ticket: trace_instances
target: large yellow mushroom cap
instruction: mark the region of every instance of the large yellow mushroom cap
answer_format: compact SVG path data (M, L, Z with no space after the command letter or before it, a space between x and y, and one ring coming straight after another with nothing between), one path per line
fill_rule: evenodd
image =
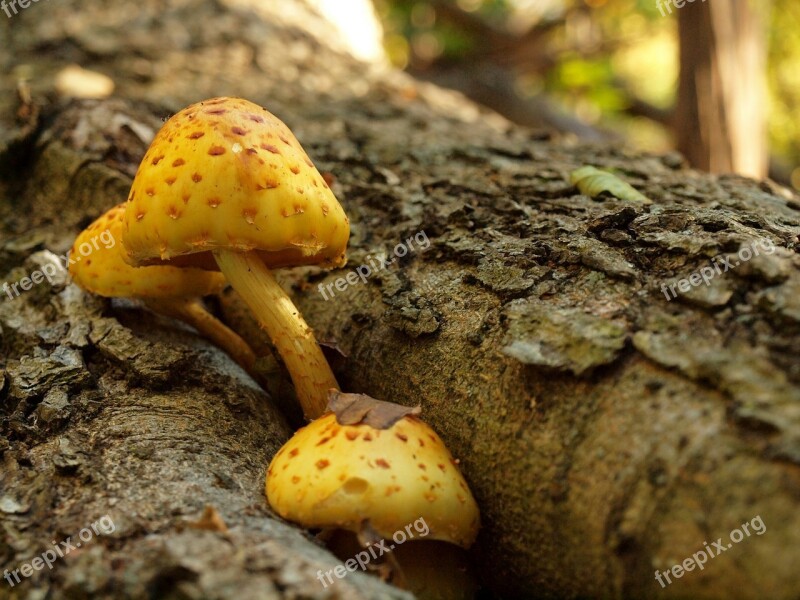
M178 266L198 266L211 269L217 268L210 251L223 248L235 251L257 251L268 268L309 264L339 266L344 264L350 222L327 184L287 126L264 108L240 98L216 98L189 106L169 119L155 137L136 174L127 203L124 243L134 264L155 264L169 260Z
M270 504L282 517L307 527L334 528L358 531L366 519L371 528L386 539L423 517L430 531L426 539L443 540L468 548L474 542L479 526L479 513L477 505L453 458L438 435L426 424L414 416L405 416L387 429L377 429L365 424L340 425L334 413L328 413L300 430L285 444L272 461L267 474L266 491Z
M125 252L121 242L125 209L124 204L111 209L95 221L77 237L70 254L69 273L76 284L90 292L105 297L162 298L202 296L219 293L227 284L223 274L199 269L183 269L165 266L135 268L126 263Z

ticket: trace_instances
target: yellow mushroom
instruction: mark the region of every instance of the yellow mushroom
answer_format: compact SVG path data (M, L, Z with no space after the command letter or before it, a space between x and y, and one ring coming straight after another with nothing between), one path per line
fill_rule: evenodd
M256 356L246 342L207 311L197 297L219 293L227 284L223 274L196 269L183 269L166 266L135 268L126 263L125 251L120 241L125 211L124 204L111 209L95 221L77 237L71 252L70 274L74 282L82 288L94 294L106 297L124 297L141 299L154 311L186 322L222 348L247 371L252 374ZM91 248L89 252L78 251L83 247Z
M365 424L340 425L334 413L328 413L300 430L279 450L269 467L266 482L266 493L270 504L280 516L308 528L335 528L359 532L366 521L371 529L388 540L422 517L430 530L425 539L445 541L467 548L474 542L480 523L478 507L454 459L437 434L415 415L405 415L385 430Z
M315 418L324 412L328 390L339 387L309 327L268 269L280 267L317 264L328 268L345 264L350 222L329 187L286 125L265 109L246 100L235 98L215 98L189 106L169 119L153 141L136 174L127 203L123 241L133 265L171 264L175 266L220 269L266 330L291 375L299 399L308 418Z

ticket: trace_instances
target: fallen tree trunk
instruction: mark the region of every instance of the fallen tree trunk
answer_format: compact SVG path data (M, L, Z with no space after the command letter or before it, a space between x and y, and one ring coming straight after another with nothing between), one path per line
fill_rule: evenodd
M771 185L732 177L710 177L684 169L679 156L648 157L605 146L568 146L510 125L455 96L382 69L371 69L325 47L323 22L293 2L253 14L229 3L192 2L162 11L142 7L133 20L118 1L85 15L68 1L30 9L49 11L49 28L23 13L5 35L14 52L7 69L35 58L34 98L52 98L52 77L63 64L62 54L114 77L118 94L130 100L46 105L41 122L14 121L18 107L8 92L0 116L9 125L1 141L4 281L15 281L52 257L36 251L64 252L81 225L120 200L159 120L201 97L234 93L264 104L286 120L334 187L353 223L349 266L341 272L293 271L286 277L308 322L345 355L333 365L344 389L421 407L457 457L483 511L484 525L474 556L476 572L493 593L531 597L796 598L800 464L798 322L800 200ZM108 512L117 530L39 578L55 595L152 592L235 598L247 586L263 585L275 595L324 595L315 573L337 562L299 532L270 518L263 496L263 468L289 431L266 397L220 355L167 321L144 320L138 309L88 299L72 287L42 285L2 305L4 467L0 500L6 538L3 562L14 569L55 539L73 534ZM655 202L651 205L581 195L569 182L568 171L586 164L617 168ZM750 535L680 580L671 568L748 522ZM233 535L181 527L208 503L216 508ZM374 579L350 577L336 585L343 595L371 597L394 593ZM229 296L222 303L223 315L262 350L266 345ZM709 284L695 285L694 271L715 264ZM100 24L126 25L112 40ZM363 279L335 283L360 266ZM710 260L747 249L726 264ZM671 572L663 589L653 574ZM375 259L395 260L383 269Z

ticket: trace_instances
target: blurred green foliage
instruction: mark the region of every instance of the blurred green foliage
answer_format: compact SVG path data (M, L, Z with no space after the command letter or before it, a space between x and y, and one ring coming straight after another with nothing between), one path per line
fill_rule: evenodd
M800 105L800 37L800 4L793 0L773 0L775 4L772 17L767 76L769 88L769 108L768 121L771 152L780 159L795 167L792 176L792 182L795 188L800 189L800 120L795 112Z
M678 59L676 9L672 15L663 16L654 0L448 0L453 4L500 30L520 31L532 22L559 19L578 11L581 18L568 20L571 24L548 33L548 51L556 57L555 66L540 73L535 66L527 70L524 61L514 65L518 75L518 92L525 96L545 92L568 111L591 124L618 131L639 147L650 150L662 150L670 146L670 133L655 122L631 116L626 112L627 98L620 85L656 108L667 109L674 104L677 85ZM800 123L793 112L800 103L800 37L800 4L795 0L772 0L769 34L769 61L767 74L769 91L768 123L771 154L788 167L800 167ZM466 28L460 28L440 17L430 2L423 0L375 0L386 31L386 46L392 61L399 67L423 70L434 64L462 62L468 68L470 54L482 41ZM800 168L796 168L793 182L800 188Z

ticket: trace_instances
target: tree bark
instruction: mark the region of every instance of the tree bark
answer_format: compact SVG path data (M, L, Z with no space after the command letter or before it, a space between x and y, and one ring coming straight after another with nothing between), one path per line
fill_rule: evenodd
M161 119L201 98L230 93L262 103L285 120L329 179L353 222L349 266L330 275L309 268L283 275L310 326L344 353L333 367L344 390L423 407L423 414L458 458L481 508L484 526L473 554L475 571L492 594L510 597L685 598L796 598L800 591L795 569L800 554L800 335L800 262L795 252L800 232L800 199L768 182L705 175L683 168L681 157L639 155L608 146L569 146L522 130L456 96L392 71L355 62L325 46L325 23L296 1L247 9L241 1L139 6L112 0L88 11L71 1L32 5L1 32L6 74L31 63L33 96L42 104L41 120L18 120L13 78L2 78L0 152L3 280L15 281L67 249L81 226L125 198L132 175ZM12 569L108 513L117 529L10 591L24 598L46 589L55 597L213 596L222 598L259 597L402 597L376 579L352 574L325 590L315 576L339 562L300 531L272 518L263 496L263 474L269 459L290 432L272 404L284 402L285 378L271 400L224 356L179 326L124 303L106 303L57 281L1 303L3 456L0 504L4 532L3 567ZM582 195L569 182L569 170L586 164L614 168L655 201L651 206ZM118 99L61 104L53 92L54 75L69 60L114 77ZM767 527L662 589L654 578L756 516ZM663 288L757 242L762 252L702 283L668 301ZM361 282L338 291L334 281L380 254L390 260L400 242L415 248ZM231 294L222 300L222 315L261 351L268 346ZM230 533L188 527L207 504L216 507Z
M738 0L687 4L678 11L680 50L680 75L677 108L674 128L678 148L694 167L715 173L735 173L760 178L767 175L768 159L766 128L766 96L765 77L766 47L763 16L769 12L769 2L755 4Z

